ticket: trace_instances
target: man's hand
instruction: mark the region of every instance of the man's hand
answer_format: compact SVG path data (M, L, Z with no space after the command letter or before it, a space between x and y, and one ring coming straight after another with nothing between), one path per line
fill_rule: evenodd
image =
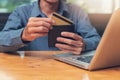
M83 49L84 51L85 45L85 44L81 36L78 35L74 33L68 32L63 32L60 34L64 37L58 37L57 40L58 42L67 43L65 44L61 44L57 43L55 46L61 50L64 51L68 52L72 52L74 54L80 54ZM62 38L65 37L74 38L72 39Z
M47 18L30 18L27 24L27 25L23 31L22 38L23 41L32 41L39 37L46 36L48 33L51 28L52 30L52 25L56 22L54 20Z

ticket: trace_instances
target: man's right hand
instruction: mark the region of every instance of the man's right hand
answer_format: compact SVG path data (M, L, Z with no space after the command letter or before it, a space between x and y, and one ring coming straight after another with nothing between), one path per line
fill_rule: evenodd
M22 36L22 40L25 41L32 41L39 37L45 36L48 35L49 30L52 29L52 25L55 24L55 21L49 18L30 18L24 30L23 31Z

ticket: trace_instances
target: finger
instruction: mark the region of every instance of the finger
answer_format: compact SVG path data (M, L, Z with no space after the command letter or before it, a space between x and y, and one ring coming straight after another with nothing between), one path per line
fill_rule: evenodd
M60 42L65 43L69 45L71 45L77 47L82 47L83 46L83 42L79 41L77 41L70 39L59 37L58 36L57 41Z
M74 33L70 32L62 32L61 35L65 37L69 37L74 39L77 40L81 40L82 41L83 40L82 37Z
M26 36L28 37L23 39L23 40L28 41L32 41L39 37L46 36L47 36L47 33L33 33L35 34L30 34Z
M71 51L77 51L78 49L79 48L75 48L75 47L64 44L57 44L59 43L55 44L55 46L59 48L64 49Z
M72 51L70 52L76 55L80 55L82 50L78 52Z
M47 33L35 33L30 35L31 37L31 38L35 39L39 37L47 36L49 34Z
M59 48L60 50L65 52L68 53L72 53L76 55L79 55L81 53L82 49L81 48L77 51L67 49L61 48Z
M40 18L36 17L32 17L28 19L30 20L28 21L34 21L35 22L39 21L43 21L47 22L51 24L54 24L56 22L52 19L48 18Z
M37 21L39 22L32 22L28 23L28 25L26 26L31 27L36 27L43 26L49 28L47 29L51 29L52 25L46 22L42 21Z
M36 27L38 28L34 27L28 28L28 33L46 33L44 32L48 33L49 31L49 29L45 27L41 26L40 27Z
M76 52L74 51L62 48L59 48L60 50L66 52L66 53L69 52Z

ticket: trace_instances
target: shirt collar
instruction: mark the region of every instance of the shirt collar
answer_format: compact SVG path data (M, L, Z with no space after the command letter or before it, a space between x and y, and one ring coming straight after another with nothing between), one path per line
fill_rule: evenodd
M32 7L31 17L45 16L40 9L39 5L39 1L41 1L39 0L38 1L33 3L33 9ZM60 0L60 5L58 11L59 14L63 15L64 12L68 12L68 7L64 0Z
M38 1L36 2L35 3L34 1L33 6L31 14L31 17L36 17L41 15L43 13L41 13Z
M68 7L65 1L64 0L60 0L60 4L58 12L59 14L63 15L64 12L68 12Z

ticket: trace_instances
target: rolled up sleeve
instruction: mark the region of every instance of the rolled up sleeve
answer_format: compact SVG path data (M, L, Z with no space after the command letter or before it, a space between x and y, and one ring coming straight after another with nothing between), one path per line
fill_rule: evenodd
M96 30L91 24L89 20L89 18L87 14L81 9L81 10L76 11L77 13L76 12L77 16L76 19L77 19L76 24L77 24L76 26L76 30L79 35L83 37L86 47L85 46L85 51L87 51L96 49L99 43L100 39L100 37Z
M17 8L9 17L7 22L4 28L0 33L0 51L4 52L15 51L20 48L24 46L26 45L22 42L21 37L22 32L25 26L23 24L22 26L22 21L19 14L17 13L19 12Z

